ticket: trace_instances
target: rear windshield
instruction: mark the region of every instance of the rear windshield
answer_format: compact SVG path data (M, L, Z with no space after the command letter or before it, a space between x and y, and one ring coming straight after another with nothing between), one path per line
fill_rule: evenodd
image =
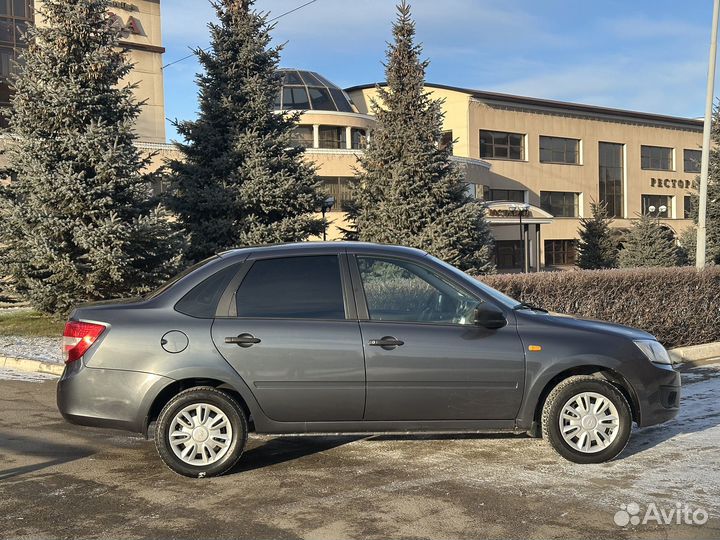
M161 286L150 293L144 298L147 300L155 298L169 289L182 279L194 271L219 258L219 256L215 255L191 266L172 278Z

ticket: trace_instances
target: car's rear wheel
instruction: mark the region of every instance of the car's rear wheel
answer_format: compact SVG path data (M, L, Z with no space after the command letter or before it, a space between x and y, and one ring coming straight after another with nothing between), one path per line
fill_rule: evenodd
M542 425L543 435L560 455L571 461L578 463L601 463L615 458L625 447L629 439L632 425L632 417L629 405L622 393L611 382L590 376L574 376L560 382L549 394L544 405L542 417Z
M162 410L158 419L155 437L156 447L160 456L167 466L179 474L192 477L207 477L221 475L233 467L241 457L247 438L247 419L244 411L232 396L220 390L210 387L196 387L181 392L168 402Z

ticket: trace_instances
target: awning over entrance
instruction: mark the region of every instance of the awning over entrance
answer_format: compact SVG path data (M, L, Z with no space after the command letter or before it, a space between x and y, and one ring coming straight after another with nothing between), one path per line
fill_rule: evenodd
M554 218L552 215L538 207L525 203L520 203L509 201L489 201L485 203L487 210L487 219L490 224L497 225L518 225L522 219L523 224L537 224L539 225L552 223Z
M489 201L485 203L487 211L486 218L491 227L506 226L515 226L519 227L521 247L521 260L520 269L525 272L530 272L531 264L537 272L541 267L541 225L552 223L554 219L552 215L538 207L529 204L509 201ZM535 229L534 254L532 255L529 225L533 225Z

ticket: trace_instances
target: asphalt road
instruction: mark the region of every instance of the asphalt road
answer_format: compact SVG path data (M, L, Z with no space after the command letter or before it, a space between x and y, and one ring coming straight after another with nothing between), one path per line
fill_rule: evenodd
M201 480L181 478L162 466L152 443L132 434L66 425L54 405L55 381L0 371L0 537L20 538L418 538L534 538L661 537L720 538L720 366L694 371L685 376L683 411L678 421L663 426L636 431L623 457L609 464L581 467L561 460L543 441L517 436L254 437L237 469L225 477ZM613 517L634 502L642 519L651 504L667 515L679 504L707 512L710 520L704 525L672 524L644 523L618 527Z

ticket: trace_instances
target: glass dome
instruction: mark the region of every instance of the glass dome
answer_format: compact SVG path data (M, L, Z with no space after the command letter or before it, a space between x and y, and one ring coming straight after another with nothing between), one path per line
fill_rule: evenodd
M274 104L275 110L318 110L354 113L356 111L349 96L343 90L315 72L292 69L280 69L279 73L281 77L281 88Z

